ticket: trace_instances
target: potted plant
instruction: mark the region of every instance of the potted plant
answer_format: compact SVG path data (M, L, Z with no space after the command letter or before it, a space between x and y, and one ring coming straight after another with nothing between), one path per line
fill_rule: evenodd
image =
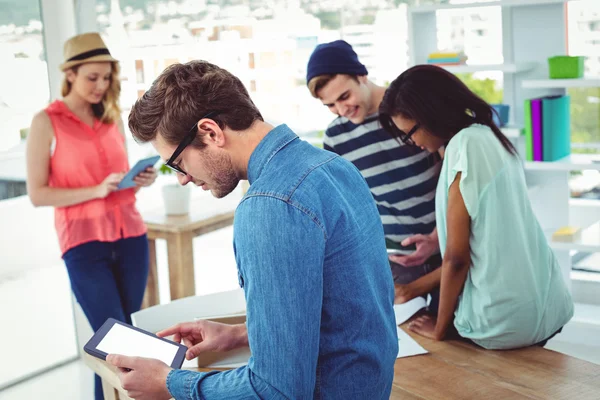
M162 193L165 211L166 215L184 215L189 213L190 197L190 188L187 186L182 186L177 181L164 184L162 187ZM173 175L176 173L164 164L158 170L159 174L166 175Z

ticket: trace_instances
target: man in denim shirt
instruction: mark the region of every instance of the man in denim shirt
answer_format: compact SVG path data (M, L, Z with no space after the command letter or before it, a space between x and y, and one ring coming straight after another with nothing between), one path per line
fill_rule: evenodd
M109 355L108 362L121 368L120 377L124 389L135 399L240 399L244 398L295 399L327 398L346 399L388 399L390 394L398 345L393 307L393 287L379 214L364 179L351 163L332 153L318 149L301 140L284 124L274 128L265 122L239 79L219 67L202 61L170 66L135 105L129 118L130 129L137 141L150 142L176 172L182 185L191 182L221 198L235 189L241 179L248 179L251 185L236 211L234 223L234 247L241 285L244 289L247 305L247 324L231 326L204 321L181 324L161 332L161 336L173 335L189 347L187 358L193 358L203 351L228 350L248 344L252 353L248 365L231 371L202 373L172 369L158 360Z

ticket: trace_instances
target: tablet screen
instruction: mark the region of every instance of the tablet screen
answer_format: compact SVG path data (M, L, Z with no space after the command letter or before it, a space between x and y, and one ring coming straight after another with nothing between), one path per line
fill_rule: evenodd
M117 354L157 359L164 362L170 367L178 351L178 346L153 337L117 323L116 322L96 347L99 350L108 354Z

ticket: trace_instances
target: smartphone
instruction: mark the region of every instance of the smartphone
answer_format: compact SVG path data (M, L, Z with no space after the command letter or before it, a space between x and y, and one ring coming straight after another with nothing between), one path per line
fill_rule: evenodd
M387 248L387 254L390 255L408 255L414 252L414 250L393 249L392 249Z
M386 238L386 243L387 253L391 255L407 255L412 253L417 250L416 249L416 245L412 244L407 246L403 246L399 243L390 240Z

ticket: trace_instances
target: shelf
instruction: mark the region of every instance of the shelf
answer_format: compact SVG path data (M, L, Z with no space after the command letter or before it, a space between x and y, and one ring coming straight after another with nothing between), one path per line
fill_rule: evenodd
M459 9L479 7L501 6L506 7L537 6L553 4L562 4L567 2L569 0L497 0L493 1L473 3L469 3L429 5L416 6L408 8L409 12L416 13L423 13L434 12L440 10Z
M542 186L543 185L528 185L527 188L528 195L531 197L536 195L537 192L541 190Z
M600 252L600 221L582 230L580 240L572 242L556 242L552 241L550 244L553 249L562 250L575 250L583 252Z
M529 161L525 162L525 169L530 170L566 171L591 170L596 170L600 171L600 154L571 154L571 155L557 161L551 162L533 162Z
M524 80L522 83L523 88L573 88L596 87L600 87L600 78L581 78L577 79L552 79L530 80Z
M508 126L501 127L500 129L502 132L507 138L512 139L517 138L521 136L522 128L517 126L508 125Z
M500 71L506 73L515 73L527 71L533 69L537 63L530 62L532 63L524 63L498 64L476 65L448 65L450 66L440 65L440 66L452 73L469 73L491 71Z

